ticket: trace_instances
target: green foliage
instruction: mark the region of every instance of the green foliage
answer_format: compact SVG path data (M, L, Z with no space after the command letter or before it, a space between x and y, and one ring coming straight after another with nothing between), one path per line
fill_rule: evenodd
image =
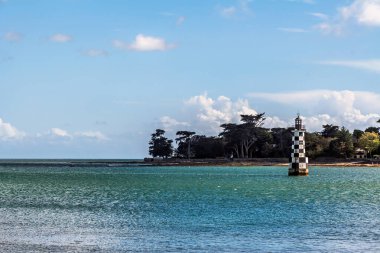
M289 157L291 152L292 138L292 128L274 128L270 129L262 127L265 120L264 113L260 113L255 115L241 115L241 123L226 123L221 125L222 130L218 136L209 136L197 135L191 131L178 131L176 141L178 144L176 151L176 156L184 158L214 158L223 156L228 157L232 154L236 158L271 157ZM355 129L352 134L344 127L340 127L330 124L325 124L322 132L305 133L306 155L311 158L326 156L348 158L354 154L354 147L360 147L366 150L370 153L376 152L380 152L379 128L375 127L368 127L364 133L362 130ZM150 142L149 153L154 156L167 157L172 155L173 150L172 145L172 141L164 137L165 131L157 128Z
M360 138L358 141L358 143L359 147L369 152L370 156L372 152L378 148L380 144L379 135L378 133L370 132L365 132Z
M353 139L354 143L357 143L359 139L363 134L364 132L361 130L356 129L354 130L352 136L353 134Z
M187 131L177 131L176 135L179 136L175 139L178 144L178 146L176 152L177 156L180 157L186 157L189 159L190 159L192 151L191 150L192 135L193 137L195 134L195 132Z
M291 128L272 128L270 132L272 137L272 151L271 156L274 157L290 157L292 141L292 135Z
M344 127L343 127L337 132L336 136L337 138L331 141L329 146L330 154L336 157L345 157L345 158L349 157L354 153L353 138L352 134Z
M198 136L197 135L192 138L192 151L194 154L194 158L212 158L223 157L224 155L224 146L223 139L218 137L214 137Z
M149 154L153 156L154 157L164 157L166 158L172 155L173 151L172 142L174 141L168 139L162 135L166 134L165 133L165 131L161 129L156 129L156 132L151 135L151 139L149 143Z
M235 157L240 158L252 158L254 153L256 153L259 155L262 147L270 138L267 134L268 130L260 127L265 119L264 114L266 113L260 113L255 115L241 115L242 124L237 124L229 123L221 125L222 131L219 135L224 140L226 149L226 153L234 153Z
M306 147L305 145L306 151L306 155L311 158L315 158L326 154L326 150L330 147L329 146L330 139L326 138L322 136L318 133L306 133L305 135L305 139Z
M377 127L367 127L369 128L365 129L365 132L379 133L379 128Z
M328 138L335 138L339 130L339 127L331 124L325 124L327 125L323 125L323 131L321 133L323 137Z

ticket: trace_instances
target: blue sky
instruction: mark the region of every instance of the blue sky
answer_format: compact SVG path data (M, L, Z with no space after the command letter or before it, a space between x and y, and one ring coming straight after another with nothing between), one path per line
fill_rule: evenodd
M200 134L217 134L220 123L238 121L240 113L267 112L267 126L290 126L297 111L301 113L309 130L317 131L326 123L343 125L351 129L375 125L380 116L380 0L350 0L344 1L292 0L148 1L101 0L0 0L0 158L139 158L147 156L149 136L157 128L164 128L171 138L177 130L194 130Z

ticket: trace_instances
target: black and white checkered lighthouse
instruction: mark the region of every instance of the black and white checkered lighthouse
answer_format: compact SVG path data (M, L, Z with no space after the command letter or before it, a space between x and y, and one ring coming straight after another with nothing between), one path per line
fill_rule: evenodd
M299 114L295 120L295 124L294 129L292 132L292 148L289 166L288 175L291 176L299 176L308 175L308 158L306 157L305 144L305 132L306 130L303 124Z

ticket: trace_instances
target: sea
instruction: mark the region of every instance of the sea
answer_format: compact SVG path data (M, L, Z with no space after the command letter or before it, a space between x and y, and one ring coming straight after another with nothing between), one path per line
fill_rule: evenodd
M0 252L380 252L380 168L362 168L310 167L310 175L305 177L287 177L287 167L148 167L137 164L113 166L87 163L33 163L29 162L0 164Z

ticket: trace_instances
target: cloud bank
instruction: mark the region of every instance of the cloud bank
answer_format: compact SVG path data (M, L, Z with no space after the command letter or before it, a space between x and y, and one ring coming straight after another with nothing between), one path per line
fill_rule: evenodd
M182 111L177 118L170 116L163 117L160 122L162 127L168 131L173 131L190 129L195 131L199 134L214 135L219 134L221 124L230 122L239 123L241 114L256 114L261 112L250 106L250 101L261 101L268 104L268 107L278 106L284 111L288 111L295 110L295 104L302 105L299 110L304 119L304 123L309 131L321 131L324 124L333 124L346 127L351 130L358 129L364 130L366 127L378 125L377 120L380 119L380 103L380 94L372 92L343 90L339 91L331 90L311 90L306 91L275 93L252 93L248 95L250 99L238 99L234 101L226 96L220 96L216 98L210 97L206 94L194 96L184 101ZM269 128L278 127L288 127L294 125L294 117L298 111L294 111L294 116L274 115L266 115L264 126Z
M205 94L194 96L183 102L184 111L181 115L186 115L186 122L166 116L166 120L161 122L162 127L167 131L174 131L186 129L195 130L198 134L215 135L221 131L220 124L232 122L236 123L240 122L240 115L245 114L255 114L259 113L255 109L251 108L247 99L238 99L235 101L225 96L220 96L216 98L212 98ZM278 117L267 116L265 123L265 127L286 127L287 123ZM168 119L175 123L168 126Z
M380 94L364 91L356 91L344 90L340 91L328 90L312 90L306 91L280 93L251 93L249 96L253 99L261 99L273 103L279 104L285 108L287 106L291 106L295 103L302 105L301 112L305 117L305 123L309 129L316 131L320 129L322 124L335 124L346 127L352 130L355 129L364 129L369 126L377 126L376 122L380 117L379 110L380 112Z

